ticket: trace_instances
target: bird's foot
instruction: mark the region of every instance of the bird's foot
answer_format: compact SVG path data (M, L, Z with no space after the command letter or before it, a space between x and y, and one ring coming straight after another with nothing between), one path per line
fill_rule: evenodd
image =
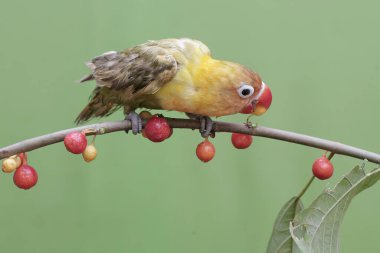
M214 131L213 133L212 131L214 123L210 117L206 116L199 115L188 113L186 113L189 118L199 120L200 122L200 132L202 137L205 138L210 137L208 136L214 137L215 135Z
M136 111L131 111L127 116L126 114L125 120L129 120L131 123L132 133L135 135L139 133L141 133L142 129L142 121L140 115L135 112ZM130 132L128 131L130 130L125 130L126 133Z

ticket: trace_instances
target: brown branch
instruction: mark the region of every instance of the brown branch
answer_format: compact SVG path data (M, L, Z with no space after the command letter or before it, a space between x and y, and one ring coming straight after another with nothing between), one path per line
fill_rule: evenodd
M378 154L354 147L336 142L287 131L260 126L250 128L243 124L230 123L215 121L214 128L215 132L233 132L246 134L285 141L321 149L329 151L333 153L354 157L360 159L366 159L371 162L379 164L380 162L380 154ZM73 131L81 131L87 129L95 129L98 134L104 134L119 131L129 130L131 127L130 121L116 121L114 122L107 122L73 128L52 133L26 140L17 143L0 149L0 160L15 154L29 151L59 142L63 141L65 135ZM171 127L176 128L199 129L200 126L199 121L187 119L166 118ZM92 136L93 133L87 134Z

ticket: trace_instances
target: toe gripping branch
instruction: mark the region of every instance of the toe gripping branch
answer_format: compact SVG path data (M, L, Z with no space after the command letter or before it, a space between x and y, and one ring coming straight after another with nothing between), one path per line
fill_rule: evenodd
M213 120L209 117L190 113L186 113L187 116L192 119L201 121L200 122L200 132L202 137L206 138L210 136L212 136L212 137L216 134L212 132L212 131L214 124Z
M213 120L210 117L206 116L197 115L191 114L186 114L192 119L199 120L200 122L200 132L202 137L206 138L210 136L212 136L213 138L214 133L212 132L214 124ZM131 123L132 133L135 135L141 133L142 129L142 120L140 116L140 115L133 111L132 110L125 118L125 120L129 120ZM130 130L125 130L126 133L130 132L128 131Z
M138 114L134 111L133 111L126 115L125 120L129 120L131 123L132 133L135 135L141 133L142 129L142 120L139 114ZM130 130L125 130L126 133L130 132L128 131Z
M209 137L210 135L214 135L214 133L212 131L214 123L211 118L206 116L202 116L200 119L200 132L202 137L205 138Z

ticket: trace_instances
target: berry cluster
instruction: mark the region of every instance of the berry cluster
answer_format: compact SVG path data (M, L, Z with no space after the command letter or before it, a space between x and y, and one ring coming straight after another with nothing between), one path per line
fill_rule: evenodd
M15 185L20 188L26 190L31 188L36 185L38 179L38 175L36 171L32 166L28 165L27 158L27 153L20 153L22 154L12 156L4 160L2 164L2 171L6 173L10 173L14 172L13 179Z
M143 111L139 114L141 118L147 120L147 122L142 132L142 136L154 142L161 142L171 137L173 133L173 129L169 125L165 118L156 115L152 115L147 111ZM215 155L215 148L213 144L206 138L203 142L199 143L196 149L196 154L199 159L203 162L207 162L213 159ZM238 133L233 133L231 139L233 145L238 149L243 149L247 148L251 145L252 141L252 136Z
M38 175L34 168L27 163L27 157L26 153L20 153L22 154L12 156L4 160L3 159L2 168L3 172L8 173L14 172L13 180L15 185L22 189L29 189L36 185L38 179ZM144 128L142 131L142 136L153 142L161 142L171 137L173 130L169 125L166 119L162 116L152 115L147 111L144 111L140 113L140 118L147 120ZM67 134L64 139L64 144L67 150L74 154L82 154L84 161L89 162L93 161L97 156L97 151L95 147L95 134L91 144L88 145L86 134L92 131L88 129L81 132L76 131ZM334 169L332 164L325 154L323 156L315 160L312 166L312 171L314 176L321 180L329 179L333 175ZM196 146L196 155L199 160L206 163L212 160L215 155L215 147L207 138ZM231 142L236 149L246 149L252 144L253 136L239 133L232 133L231 138Z
M86 135L84 134L88 131L84 130L86 131L78 132L72 132L66 135L64 139L64 144L67 150L72 153L75 154L82 154L84 161L89 162L93 161L96 157L97 155L97 151L95 147L95 137L90 145L88 145Z

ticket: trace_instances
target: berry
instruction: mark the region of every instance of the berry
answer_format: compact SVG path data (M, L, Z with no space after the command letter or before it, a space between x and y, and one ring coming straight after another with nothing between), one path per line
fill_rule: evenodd
M238 149L245 149L249 147L251 145L253 138L251 135L242 134L238 133L232 133L231 137L231 141L234 147Z
M97 156L97 151L94 145L95 144L91 144L87 146L82 154L83 157L86 162L90 162L94 160Z
M213 144L207 139L200 143L199 143L196 149L196 154L200 161L207 162L211 160L212 160L215 154L215 148Z
M85 134L81 132L74 132L67 134L64 139L64 144L67 150L72 153L74 154L78 154L82 153L85 149L87 145L87 140Z
M21 161L19 157L18 159L20 162L18 163L16 159L17 158L8 158L4 160L3 159L2 166L2 171L6 173L10 173L14 171L20 166L21 162Z
M151 118L152 116L152 114L148 111L141 111L139 114L140 118L143 119L147 120Z
M37 173L34 168L28 165L25 164L15 171L13 178L14 184L18 187L22 189L28 189L32 187L36 184L38 180L38 176Z
M334 169L334 168L331 162L327 159L325 155L323 155L323 156L315 160L312 167L312 171L315 177L316 177L319 179L324 180L329 178L333 175Z
M170 128L170 132L168 137L166 138L170 138L172 136L173 132L173 128Z
M171 129L165 118L161 117L153 116L147 122L144 129L144 134L147 138L153 142L161 142L170 137L171 133Z

